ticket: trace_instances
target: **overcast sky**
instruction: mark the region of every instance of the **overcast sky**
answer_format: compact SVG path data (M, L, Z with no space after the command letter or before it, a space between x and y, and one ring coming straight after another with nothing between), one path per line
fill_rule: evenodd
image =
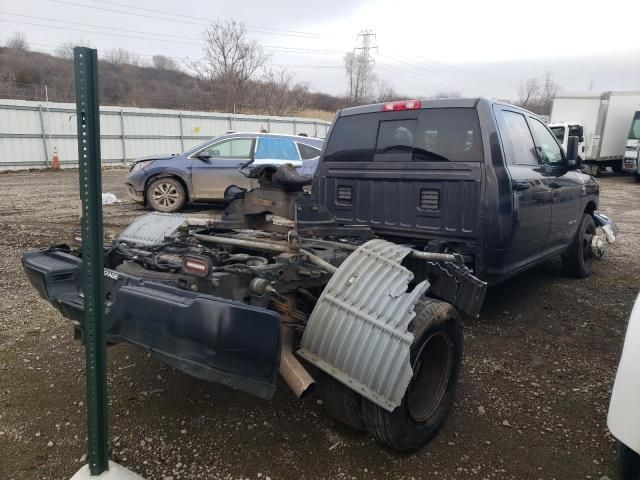
M298 81L308 82L312 90L340 94L346 92L346 80L342 63L343 54L358 45L358 33L366 29L374 31L376 74L400 92L410 95L430 95L440 91L457 91L467 95L482 95L515 99L520 80L550 71L565 92L620 90L640 90L640 33L627 22L638 14L630 0L568 2L539 0L530 3L519 1L496 1L370 0L366 1L322 0L306 4L298 0L269 1L265 0L217 1L193 0L138 0L134 3L123 0L0 0L0 41L4 42L16 31L24 32L33 49L52 52L58 44L85 39L99 51L120 46L135 52L145 61L155 54L194 59L202 58L200 34L207 22L217 19L234 19L245 23L251 37L259 41L272 54L270 62L294 70Z

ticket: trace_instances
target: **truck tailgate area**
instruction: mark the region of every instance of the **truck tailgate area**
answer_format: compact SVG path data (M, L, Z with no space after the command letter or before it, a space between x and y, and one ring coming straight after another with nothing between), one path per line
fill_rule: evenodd
M316 192L327 207L341 224L366 224L378 232L414 238L419 237L435 238L439 237L467 239L477 236L480 210L477 206L481 197L481 167L480 163L441 162L429 164L423 163L418 166L399 162L370 164L366 170L349 168L345 165L331 165L319 182L320 191Z

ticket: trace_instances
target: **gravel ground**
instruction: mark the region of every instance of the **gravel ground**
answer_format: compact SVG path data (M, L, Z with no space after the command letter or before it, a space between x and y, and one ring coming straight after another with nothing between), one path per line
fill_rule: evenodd
M607 406L629 312L639 287L640 259L636 242L640 235L640 187L629 177L602 178L602 210L616 220L621 228L620 240L595 267L594 276L583 281L565 278L559 261L550 262L490 290L479 320L465 324L465 357L456 403L444 428L430 444L414 455L399 455L379 445L370 436L353 432L328 419L316 398L301 403L283 386L269 402L193 378L170 368L132 345L120 344L108 349L111 458L150 479L264 479L367 478L589 479L616 478L614 459L615 444L606 427ZM70 240L70 232L78 223L77 171L37 172L0 174L0 436L0 479L67 479L85 462L84 350L73 341L70 323L31 289L20 267L20 253L28 249ZM104 207L105 228L113 234L145 211L124 199L123 170L105 170L103 191L115 193L124 203ZM206 208L192 207L192 213L204 213Z

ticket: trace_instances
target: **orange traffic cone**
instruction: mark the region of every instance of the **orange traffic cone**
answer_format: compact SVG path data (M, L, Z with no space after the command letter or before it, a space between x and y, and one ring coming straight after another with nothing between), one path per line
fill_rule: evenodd
M57 149L54 145L52 160L52 169L56 170L60 169L60 162L59 157L57 151Z

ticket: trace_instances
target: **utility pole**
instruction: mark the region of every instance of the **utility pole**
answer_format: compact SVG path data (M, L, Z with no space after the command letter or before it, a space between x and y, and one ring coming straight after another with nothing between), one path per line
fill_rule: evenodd
M353 100L358 101L364 100L370 95L374 77L373 67L375 63L371 55L372 50L377 52L378 47L374 43L376 39L376 33L372 30L363 30L357 35L358 41L358 46L354 48L353 53L352 77L351 79Z

